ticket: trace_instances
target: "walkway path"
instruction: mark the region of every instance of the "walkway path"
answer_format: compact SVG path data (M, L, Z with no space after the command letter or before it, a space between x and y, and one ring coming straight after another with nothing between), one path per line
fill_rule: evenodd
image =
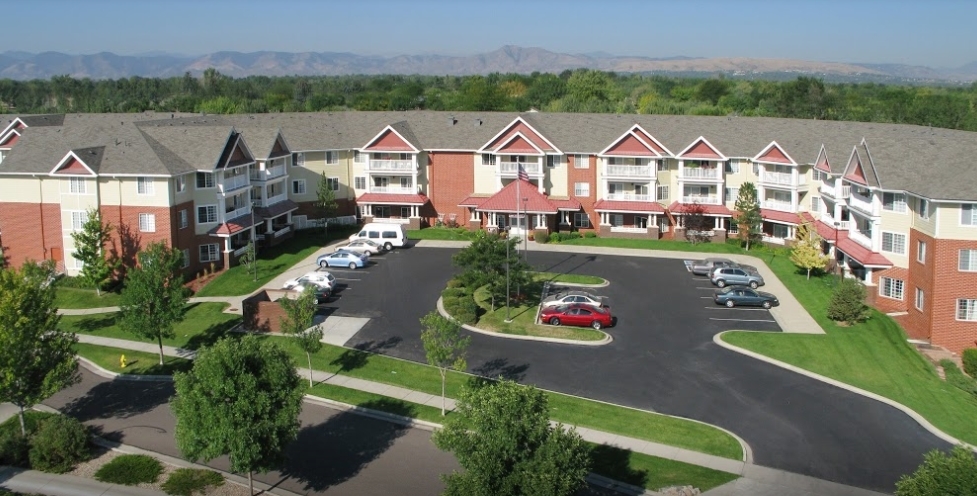
M879 493L793 473L764 467L747 462L728 459L694 451L614 434L583 427L575 427L585 440L595 443L612 445L640 453L683 462L738 475L748 479L748 483L731 483L706 493L720 496L741 495L787 494L804 496L829 494L834 495L867 496ZM441 400L439 396L390 385L322 371L313 371L313 377L315 381L359 390L436 408L441 408ZM80 342L152 353L158 353L158 348L155 344L78 334ZM163 351L165 355L191 359L195 358L195 352L165 345ZM455 407L455 400L445 399L446 408L452 411ZM298 372L303 377L308 377L309 369L299 368ZM111 373L103 370L98 373L115 376Z
M51 474L38 471L13 468L0 466L0 487L12 491L25 494L41 494L63 496L97 495L104 496L154 496L165 495L163 491L105 483L86 478L63 474Z

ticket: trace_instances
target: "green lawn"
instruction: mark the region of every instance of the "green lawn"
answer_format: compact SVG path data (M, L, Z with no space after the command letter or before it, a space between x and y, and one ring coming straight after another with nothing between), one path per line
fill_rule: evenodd
M335 241L347 238L356 228L332 228L327 235L318 230L306 230L297 232L295 238L275 247L259 251L257 265L258 279L254 281L254 273L242 265L231 268L221 274L201 289L195 296L201 297L214 296L232 296L250 294L285 271L323 247ZM309 266L310 271L316 267Z
M436 227L434 228L428 228L417 230L406 230L407 238L411 240L440 240L463 241L467 241L471 240L474 232L461 227L457 228Z
M534 276L535 280L543 282L552 282L578 284L589 284L594 285L603 284L606 280L603 278L595 276L578 274L568 274L549 272L537 272Z
M164 357L164 364L159 366L159 355L110 347L93 345L84 343L76 343L75 348L77 354L114 373L134 375L170 375L178 371L188 371L192 366L192 361L176 357ZM120 357L124 354L128 363L124 369L120 367Z
M357 406L436 423L442 423L444 419L439 408L409 402L372 393L330 384L319 383L307 390L307 394ZM449 416L452 412L447 412Z
M665 487L690 485L704 492L737 479L737 475L681 462L630 451L613 446L591 444L592 472L605 476L618 481L645 488L651 491L657 491Z
M651 250L714 253L743 253L736 240L730 240L726 243L701 243L694 245L688 242L668 240L648 240L636 239L602 238L581 238L563 241L557 244L566 245L595 246L622 248L646 249Z
M491 298L487 288L483 287L475 291L475 301L485 312L479 318L476 324L478 328L505 334L542 337L566 339L584 341L599 341L606 336L601 332L585 327L540 325L535 323L538 306L538 298L531 299L525 304L517 306L512 306L508 309L497 300L495 310L491 309ZM505 322L508 316L512 322Z
M95 308L119 306L121 299L120 293L103 291L99 297L93 289L85 289L57 286L55 304L57 308L74 309Z
M164 339L162 344L190 349L196 349L215 342L226 334L228 330L240 321L240 316L223 313L226 303L197 303L188 305L188 309L184 320L175 326L175 337L171 339ZM116 313L82 316L62 316L60 326L67 331L113 338L149 342L123 330L118 326Z

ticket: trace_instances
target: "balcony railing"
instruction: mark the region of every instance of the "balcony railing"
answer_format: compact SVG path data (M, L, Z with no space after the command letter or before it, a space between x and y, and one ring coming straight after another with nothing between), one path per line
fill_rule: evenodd
M772 199L762 201L762 208L775 210L787 212L796 212L796 208L792 202L788 201Z
M608 176L633 177L638 177L651 178L653 173L651 166L638 166L616 165L607 165L605 175Z
M762 237L762 242L772 244L782 245L786 244L786 238L780 238L764 235Z
M292 231L292 226L289 225L279 230L274 232L273 237L273 238L277 238L282 236Z
M717 180L721 177L719 168L683 168L680 175L680 179L705 180Z
M252 181L265 181L277 178L285 175L286 171L286 167L283 165L279 165L263 170L256 170L251 172L250 177Z
M873 250L871 237L871 233L866 234L859 231L849 231L849 237L854 241L858 243L869 250Z
M270 206L286 200L287 198L287 193L280 193L280 194L264 199L254 199L256 206L263 207L268 207Z
M241 174L233 176L228 176L223 178L221 188L221 192L227 192L239 189L250 185L250 178L248 174Z
M605 196L605 200L614 201L629 201L648 202L652 201L651 195L645 194L619 193L610 193Z
M849 206L874 216L880 215L879 214L873 203L871 198L855 193L851 193L848 199Z
M835 222L838 222L837 230L845 231L849 230L849 221L836 221L831 214L823 213L820 220L825 224L830 227L835 228Z
M367 169L369 171L394 171L411 172L417 169L413 160L370 160Z
M851 187L846 185L839 188L835 188L835 186L829 183L825 183L821 185L820 190L821 194L832 197L838 199L842 199L850 197L850 191Z
M371 186L368 191L372 193L381 193L404 194L416 194L418 190L413 187L389 186Z
M715 195L690 195L682 197L682 202L686 204L692 204L696 203L706 205L716 205L720 204L719 196Z
M760 181L764 183L785 186L793 186L795 187L803 183L803 176L796 182L792 173L776 172L768 172L764 171L761 172Z
M232 210L226 211L224 217L224 222L227 222L233 219L247 215L251 214L251 210L250 206L245 206Z
M379 217L374 217L373 222L385 223L390 224L410 224L410 218L394 217L389 218Z
M620 233L638 233L643 234L647 233L647 228L642 227L624 226L612 226L610 229L611 232Z
M234 250L233 254L235 257L239 257L243 255L247 252L248 249L248 245L245 245Z
M516 176L518 173L519 162L500 162L498 168L499 174L504 175ZM528 174L538 174L542 171L539 163L531 162L522 162L521 165Z

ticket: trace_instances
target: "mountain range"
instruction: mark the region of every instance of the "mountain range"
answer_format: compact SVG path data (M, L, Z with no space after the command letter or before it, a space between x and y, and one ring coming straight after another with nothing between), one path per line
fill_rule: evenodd
M733 77L782 79L805 75L817 76L827 80L936 83L969 83L977 80L977 61L955 68L944 69L898 64L848 63L824 62L785 59L672 57L660 58L613 55L601 52L586 54L558 53L539 48L505 46L495 51L467 56L425 55L370 56L333 52L303 52L299 53L266 51L246 53L226 51L191 57L154 52L137 55L118 55L106 52L89 55L74 55L57 52L32 53L8 51L0 54L0 77L18 80L45 79L59 75L68 75L76 78L113 79L135 76L148 77L164 77L181 76L187 72L197 76L210 67L231 77L305 75L394 74L461 75L501 73L561 72L568 69L586 68L627 73L656 73L678 75L724 74Z

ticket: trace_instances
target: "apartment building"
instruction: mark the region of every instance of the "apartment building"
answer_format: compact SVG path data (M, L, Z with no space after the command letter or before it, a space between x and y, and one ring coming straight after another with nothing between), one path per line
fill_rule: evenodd
M0 133L0 245L15 266L27 259L54 259L69 275L78 272L71 236L94 206L117 228L110 250L128 258L149 241L165 240L184 252L188 273L235 264L251 238L265 246L280 242L319 217L314 205L322 177L338 199L340 214L403 223L412 229L440 222L487 230L507 229L516 234L577 230L597 232L601 237L685 238L685 216L696 210L710 219L712 230L701 234L720 242L736 232L734 205L741 184L752 182L759 193L765 243L790 244L800 223L811 223L848 276L865 282L875 306L898 317L912 337L932 341L958 351L977 338L977 169L968 164L977 153L977 134L915 126L765 118L583 114L441 112L419 111L215 116L196 115L124 114L22 116L11 119Z

